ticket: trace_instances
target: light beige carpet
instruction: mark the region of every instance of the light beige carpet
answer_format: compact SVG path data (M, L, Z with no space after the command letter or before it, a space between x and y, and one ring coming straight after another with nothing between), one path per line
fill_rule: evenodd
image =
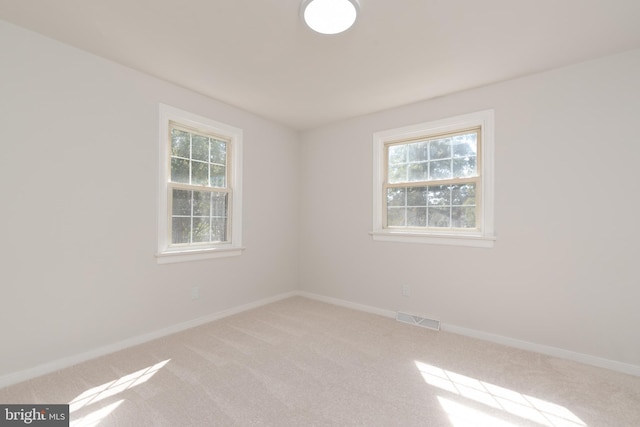
M454 427L469 426L640 427L640 378L455 335L402 324L394 320L302 298L294 297L69 368L0 390L0 403L71 403L71 426L441 426Z

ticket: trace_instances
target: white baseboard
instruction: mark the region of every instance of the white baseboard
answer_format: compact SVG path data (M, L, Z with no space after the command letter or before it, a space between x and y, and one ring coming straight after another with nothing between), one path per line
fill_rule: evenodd
M134 337L109 345L76 355L56 360L27 369L13 373L0 376L0 388L21 382L90 360L105 355L154 340L169 335L249 310L287 298L298 295L298 292L292 291L239 306L201 317L152 332Z
M386 317L395 318L396 313L392 311L370 306L359 304L344 300L303 291L295 291L296 295L340 306L356 310L379 315Z
M443 331L491 342L511 347L534 352L550 356L569 360L640 377L640 366L603 358L591 355L539 344L529 342L476 330L461 327L445 323L441 323L441 330ZM324 296L304 291L298 291L294 294L312 299L374 314L395 318L396 312L379 308L356 303L331 297Z
M469 337L496 343L511 347L534 352L546 355L578 362L585 364L607 369L640 377L640 366L603 358L591 355L554 347L533 343L512 338L488 333L447 324L441 324L441 330Z

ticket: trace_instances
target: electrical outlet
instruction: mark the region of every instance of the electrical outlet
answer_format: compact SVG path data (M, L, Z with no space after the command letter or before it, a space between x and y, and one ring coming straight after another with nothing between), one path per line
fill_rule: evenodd
M408 284L403 284L402 287L402 295L406 297L409 297L411 292L410 285Z
M198 286L193 286L191 289L191 298L192 300L196 300L199 299L200 295L199 288Z

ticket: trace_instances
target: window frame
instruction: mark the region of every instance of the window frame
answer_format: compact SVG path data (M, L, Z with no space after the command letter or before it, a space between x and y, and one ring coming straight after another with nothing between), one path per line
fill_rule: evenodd
M240 255L243 251L242 242L242 145L243 133L241 129L167 105L159 104L159 178L158 201L158 244L156 259L159 264L199 260ZM171 139L170 135L172 126L189 131L214 137L227 142L227 159L226 184L225 188L210 187L212 193L221 190L228 193L227 216L227 232L230 236L226 242L171 244L172 189L199 190L199 185L175 183L170 182L171 172L171 153L170 149Z
M373 229L370 233L374 240L381 241L483 247L488 248L493 247L496 238L494 234L494 109L476 112L398 128L375 132L373 138ZM388 144L405 143L421 139L429 139L444 134L454 133L479 127L478 166L480 189L477 202L477 229L454 229L448 228L441 230L434 228L386 228L385 194L388 183L386 175L387 163L387 148Z

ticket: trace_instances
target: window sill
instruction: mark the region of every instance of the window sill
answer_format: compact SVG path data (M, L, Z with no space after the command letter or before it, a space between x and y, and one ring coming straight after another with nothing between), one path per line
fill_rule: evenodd
M397 242L440 245L465 246L469 247L492 248L497 237L493 236L450 234L443 234L396 231L382 230L377 230L369 233L375 241Z
M158 264L164 264L182 262L194 261L225 257L238 256L242 254L244 247L221 247L217 248L197 249L191 249L170 251L170 250L162 252L156 254L156 260Z

